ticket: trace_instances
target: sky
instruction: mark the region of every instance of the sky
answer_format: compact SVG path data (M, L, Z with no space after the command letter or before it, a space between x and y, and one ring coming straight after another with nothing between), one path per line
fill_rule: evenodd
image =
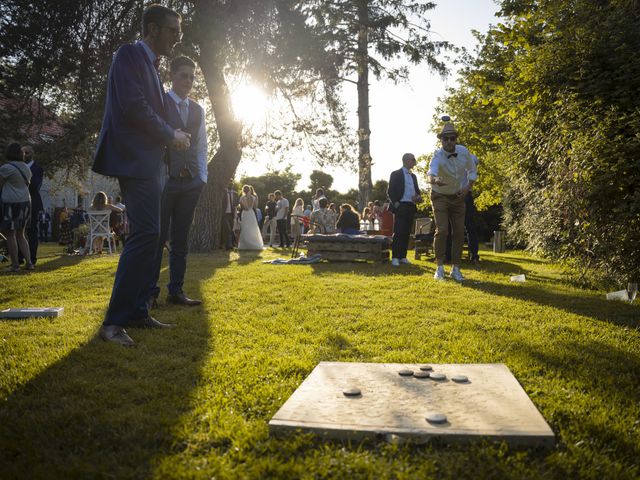
M424 66L418 66L411 69L409 81L395 85L391 81L377 80L370 75L370 116L372 168L372 180L388 180L390 172L401 167L401 156L409 151L417 156L431 155L436 148L437 139L430 129L438 98L444 94L447 88L455 85L456 76L455 67L450 66L451 73L444 79ZM490 24L496 24L500 20L494 15L498 8L493 0L439 0L436 7L428 13L434 40L445 40L458 46L464 46L470 51L475 50L476 42L471 30L486 32ZM346 169L325 167L321 170L333 175L334 183L331 188L343 192L357 187L358 179L357 173ZM309 175L313 169L321 169L309 159L301 156L301 160L292 166L293 171L302 175L297 189L306 189L309 185ZM250 161L242 159L237 172L236 179L244 175L259 175L267 171L267 160ZM351 110L348 119L355 132L357 128L356 99L356 85L346 84L343 89Z

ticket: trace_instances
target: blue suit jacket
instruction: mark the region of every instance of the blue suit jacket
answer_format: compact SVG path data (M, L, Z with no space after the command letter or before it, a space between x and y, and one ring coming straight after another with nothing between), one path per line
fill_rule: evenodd
M150 178L156 177L163 166L162 159L165 147L173 142L174 129L165 122L164 94L154 67L140 42L121 46L114 56L109 73L104 117L94 159L93 170L104 175L119 177Z

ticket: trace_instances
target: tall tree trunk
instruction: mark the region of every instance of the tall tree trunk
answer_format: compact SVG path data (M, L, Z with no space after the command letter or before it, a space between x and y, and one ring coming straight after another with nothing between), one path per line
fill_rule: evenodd
M358 0L358 24L359 22L357 57L358 73L357 89L358 95L358 126L359 148L359 183L358 206L361 212L372 197L372 188L370 144L369 99L369 92L368 75L369 71L368 52L368 27L369 23L368 0Z
M221 247L222 241L224 214L226 207L226 187L235 174L242 154L242 124L236 120L233 113L230 93L224 75L224 60L217 46L224 45L223 39L219 37L221 29L204 19L218 18L219 12L215 12L210 2L197 2L195 19L201 32L200 57L198 61L204 77L212 107L218 133L220 146L208 166L208 181L203 190L196 208L194 221L190 233L189 247L191 251L208 252Z

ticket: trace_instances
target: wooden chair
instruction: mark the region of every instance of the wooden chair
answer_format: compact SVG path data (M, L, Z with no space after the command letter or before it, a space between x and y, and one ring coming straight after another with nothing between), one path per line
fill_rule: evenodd
M415 227L413 236L415 249L415 259L420 260L423 255L428 255L430 248L433 244L434 236L434 223L431 218L426 217L424 218L417 218L415 221Z

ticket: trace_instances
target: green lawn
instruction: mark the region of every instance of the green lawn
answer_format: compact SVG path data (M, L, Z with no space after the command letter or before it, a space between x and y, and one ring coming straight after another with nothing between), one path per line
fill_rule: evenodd
M187 309L161 304L154 316L180 325L172 331L131 331L138 348L126 349L95 338L109 295L118 256L105 255L93 258L63 257L57 254L62 247L45 246L49 254L32 274L0 275L0 307L64 306L64 316L54 320L0 321L0 478L453 478L640 478L640 306L604 301L604 292L581 290L566 280L557 266L517 251L498 255L483 251L481 267L462 266L468 280L464 285L433 282L434 263L423 260L411 266L392 268L389 264L325 263L306 266L261 264L261 260L283 254L277 251L265 252L261 258L234 254L190 255L186 293L206 300L202 307ZM460 446L389 445L385 443L341 444L299 434L277 440L268 436L268 420L320 361L468 363L506 363L557 435L557 447L551 450L515 449L494 442ZM509 283L509 275L525 273L529 281L523 284Z

